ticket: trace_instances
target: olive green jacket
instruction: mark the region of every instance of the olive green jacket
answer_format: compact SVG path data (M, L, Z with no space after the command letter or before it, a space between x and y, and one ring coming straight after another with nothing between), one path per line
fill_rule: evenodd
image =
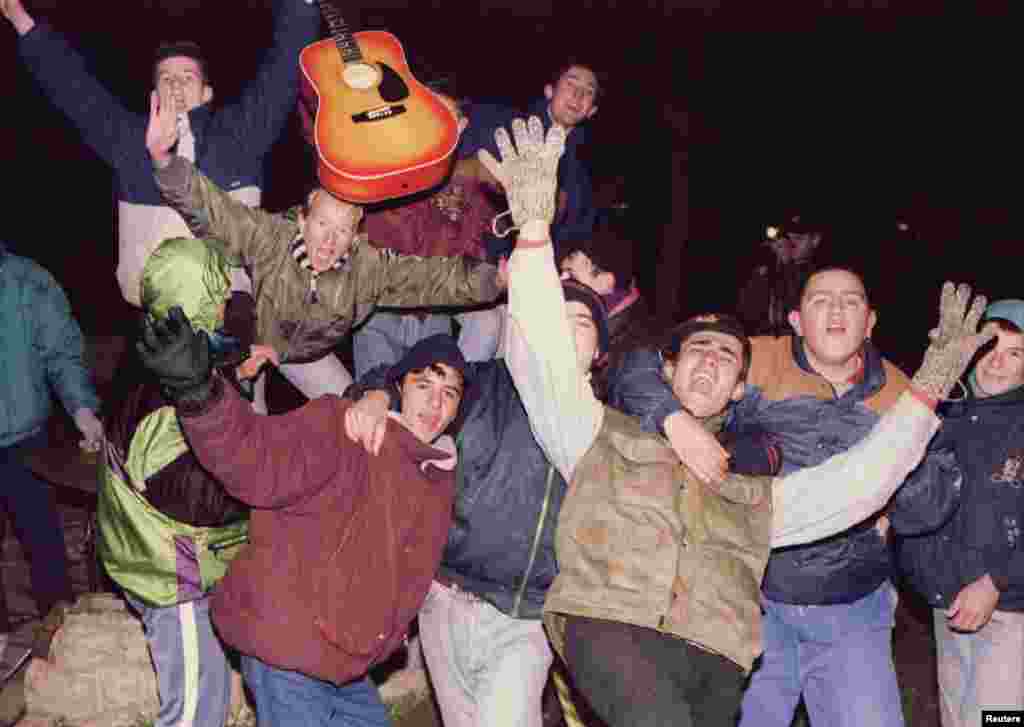
M724 496L700 484L682 464L664 438L644 432L637 420L607 407L597 438L579 463L560 513L556 542L560 571L546 598L544 617L557 650L562 651L562 613L616 621L654 629L682 638L733 661L747 671L761 650L759 587L769 555L772 529L771 478L730 475L724 487Z
M377 306L412 308L436 306L464 306L493 301L500 293L495 266L466 258L405 256L371 246L358 238L344 265L317 275L314 291L312 271L303 267L294 259L291 248L301 229L293 216L250 208L230 197L182 157L174 157L167 167L155 170L155 180L167 202L183 216L195 236L217 238L225 245L227 253L249 269L257 305L257 343L272 345L284 363L300 363L316 360L330 351L351 329L369 316Z

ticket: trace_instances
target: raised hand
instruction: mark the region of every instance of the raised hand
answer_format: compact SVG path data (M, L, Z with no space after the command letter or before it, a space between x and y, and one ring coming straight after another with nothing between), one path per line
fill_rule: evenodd
M971 287L963 283L958 287L947 281L943 287L940 299L940 324L928 334L931 341L920 367L913 377L912 384L919 390L937 400L945 398L965 371L976 351L996 334L992 329L979 334L977 327L987 304L986 298L978 294L971 303Z
M501 158L500 164L487 150L478 151L478 157L487 170L502 184L509 202L511 214L515 227L521 228L529 222L536 221L548 224L553 220L556 204L557 170L559 160L565 148L566 131L558 125L553 125L545 137L542 123L538 117L532 116L527 123L520 119L514 119L511 124L515 145L514 147L505 128L499 128L494 134Z
M150 115L145 138L146 146L155 165L159 168L166 167L172 157L171 150L177 142L179 134L175 104L168 89L161 86L160 90L155 88L150 95Z
M213 387L211 358L208 339L204 330L195 331L181 308L177 305L170 310L167 318L147 324L137 348L142 364L158 378L166 397L175 403L200 404L208 399Z
M11 23L15 30L19 35L23 35L33 28L35 24L34 20L28 13L20 0L0 0L0 13Z

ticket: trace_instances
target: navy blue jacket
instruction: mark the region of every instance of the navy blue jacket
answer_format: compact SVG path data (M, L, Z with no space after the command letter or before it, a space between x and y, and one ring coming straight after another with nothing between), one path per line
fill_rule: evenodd
M782 452L782 475L820 463L858 443L907 386L906 376L882 358L870 342L865 344L863 377L842 396L836 397L831 386L811 369L798 338L753 337L754 357L743 400L736 405L729 426L731 431L744 432L755 426L772 437ZM851 603L873 591L892 575L894 565L890 540L880 536L875 526L881 513L847 531L816 543L773 550L762 586L767 598L786 603L816 605ZM949 456L929 456L894 496L889 510L894 529L905 528L904 532L920 532L940 525L956 508L958 471ZM662 375L662 359L655 350L640 349L626 356L617 370L611 373L610 403L628 413L640 416L647 431L659 431L665 417L682 409Z
M264 158L280 134L295 105L298 89L298 53L304 46L316 40L321 22L317 6L301 0L282 0L276 10L273 41L259 69L236 102L224 105L207 104L190 111L189 120L195 139L195 165L221 188L230 190L252 186L263 188ZM115 171L118 199L129 203L158 206L165 204L153 178L153 168L144 140L149 114L128 111L121 101L92 76L81 55L70 46L64 37L44 22L40 22L19 40L20 56L49 99L72 120L88 146Z
M1024 612L1024 539L1020 535L1024 522L1024 386L1000 395L982 399L970 396L964 400L947 404L939 409L944 424L932 444L932 449L954 451L964 475L959 509L936 533L903 539L900 548L900 563L911 585L935 608L948 606L963 587L989 573L1000 592L997 609Z
M469 364L467 387L456 423L459 456L453 522L439 571L441 577L484 599L510 617L540 619L546 593L557 574L554 540L558 514L567 488L564 479L550 463L532 435L529 420L504 361L499 359ZM397 408L397 392L386 384L388 365L372 369L346 392L347 397L358 399L365 390L388 389Z
M592 182L589 172L579 156L579 150L586 141L586 128L584 124L573 128L567 137L565 151L559 162L558 173L558 188L567 195L566 213L553 222L551 236L557 251L560 242L587 239L591 236L597 212L594 207ZM494 138L495 129L504 126L511 136L510 122L514 119L537 115L543 123L546 131L553 123L548 113L548 100L542 97L535 102L524 112L513 107L490 103L471 103L467 110L469 124L461 138L458 152L460 159L474 156L481 149L487 149L496 159L500 158ZM514 234L500 239L489 233L484 240L492 260L510 254L515 240Z

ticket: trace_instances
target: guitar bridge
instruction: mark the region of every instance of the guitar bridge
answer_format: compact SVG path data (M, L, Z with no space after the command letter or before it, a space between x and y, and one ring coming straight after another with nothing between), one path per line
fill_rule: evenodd
M383 120L406 112L406 107L402 104L391 104L351 115L354 123L365 123Z

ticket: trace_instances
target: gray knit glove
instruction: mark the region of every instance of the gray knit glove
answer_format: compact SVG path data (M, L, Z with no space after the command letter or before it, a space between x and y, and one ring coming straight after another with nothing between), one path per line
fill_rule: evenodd
M949 393L963 374L977 350L993 337L995 332L977 333L977 327L987 303L985 296L977 295L968 309L972 288L962 283L957 289L953 283L946 281L941 292L939 326L929 333L930 343L921 365L912 380L912 385L922 392L937 400L944 399Z
M527 222L538 221L548 224L553 220L556 206L557 171L559 160L565 148L566 131L555 123L545 136L542 123L538 117L532 115L527 123L518 118L512 121L511 126L515 142L514 148L506 130L502 128L495 130L495 139L501 158L500 164L486 149L478 151L478 158L491 174L501 183L507 196L514 226L521 229Z

